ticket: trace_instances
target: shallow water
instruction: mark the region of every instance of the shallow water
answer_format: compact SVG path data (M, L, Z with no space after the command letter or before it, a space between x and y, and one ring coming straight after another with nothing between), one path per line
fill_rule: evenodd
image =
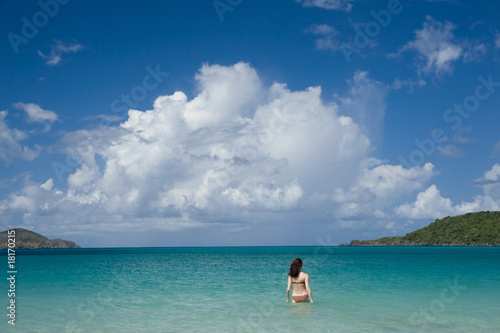
M4 313L1 332L248 332L288 332L292 329L308 332L495 332L500 330L500 248L443 248L421 247L410 248L348 247L227 247L223 248L160 248L33 250L17 250L16 301L16 327L7 324L8 282L5 278L0 284ZM310 275L314 304L285 303L287 275L290 262L297 257L303 258L303 271Z

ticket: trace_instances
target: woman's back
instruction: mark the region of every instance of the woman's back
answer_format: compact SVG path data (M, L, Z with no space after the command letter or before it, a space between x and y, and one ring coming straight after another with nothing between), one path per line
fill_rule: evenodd
M293 288L293 292L292 295L295 296L302 296L307 295L306 284L305 286L306 279L308 276L306 273L300 272L298 277L296 278L291 278Z

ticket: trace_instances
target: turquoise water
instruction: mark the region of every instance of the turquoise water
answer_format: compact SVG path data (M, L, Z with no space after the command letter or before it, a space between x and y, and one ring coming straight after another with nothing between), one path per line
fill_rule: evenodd
M4 277L0 284L0 300L3 311L0 332L285 332L301 330L307 332L500 332L500 248L428 248L278 247L237 247L232 248L138 248L118 249L18 250L16 258L16 326L9 325L7 314L9 283ZM303 258L303 271L310 275L314 304L295 304L285 303L287 274L290 262L297 257ZM7 277L7 258L4 254L5 272Z

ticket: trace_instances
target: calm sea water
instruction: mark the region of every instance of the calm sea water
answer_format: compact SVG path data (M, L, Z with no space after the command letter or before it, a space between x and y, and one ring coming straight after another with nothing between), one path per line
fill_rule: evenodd
M0 332L288 332L292 331L320 332L500 332L500 248L406 248L300 247L228 247L222 248L137 248L117 249L17 250L16 301L16 326L9 325L7 314L9 283L4 277L0 284L0 299L3 310ZM297 257L303 258L303 271L310 275L314 304L295 304L285 303L287 274L290 262ZM4 276L7 276L7 257L3 256L5 263Z

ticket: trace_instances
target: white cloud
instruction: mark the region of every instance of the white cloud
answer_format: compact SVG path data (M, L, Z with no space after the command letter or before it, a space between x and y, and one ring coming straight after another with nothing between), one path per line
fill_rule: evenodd
M462 157L465 155L463 151L456 146L451 144L447 144L449 145L439 145L437 146L437 150L443 155L452 158L457 158Z
M485 44L481 43L475 44L469 42L464 45L464 50L463 57L464 61L480 61L486 53L487 52L487 48Z
M406 169L399 165L378 164L381 162L377 160L370 160L374 164L367 165L358 180L359 187L360 186L368 189L378 197L385 198L390 195L398 195L402 193L408 193L420 188L429 180L433 174L434 167L430 162L421 167L416 166L410 169Z
M156 98L151 111L129 110L128 119L119 125L81 130L66 134L61 143L78 165L65 179L67 186L58 184L51 178L39 185L29 181L19 190L8 195L0 204L2 214L23 214L23 223L43 223L44 229L55 223L65 232L80 233L119 230L125 231L164 230L179 232L186 229L198 228L200 234L213 229L240 235L241 230L277 230L277 220L297 227L315 218L352 230L360 226L394 233L408 231L409 226L401 223L402 219L427 219L484 209L495 210L500 194L491 183L499 180L500 166L496 165L477 184L485 187L485 195L478 196L472 201L453 205L450 199L442 197L434 184L418 194L414 202L401 204L403 198L426 188L434 173L434 166L430 163L408 169L368 157L378 132L382 127L388 87L369 78L369 73L358 71L349 82L350 88L345 96L335 96L337 103L324 103L320 86L292 92L285 84L277 83L264 87L255 69L244 63L238 63L232 66L204 65L195 76L198 83L198 94L190 99L181 91ZM27 136L20 131L13 135L20 141Z
M450 199L442 197L434 184L418 194L415 201L400 205L402 198L424 189L434 174L434 166L430 163L408 169L369 157L374 135L382 126L385 108L384 100L388 87L369 78L367 72L356 72L349 84L351 88L345 96L336 96L337 103L325 103L321 97L321 87L311 87L301 91L292 91L279 82L265 88L254 68L244 63L238 63L232 66L204 65L195 77L199 85L198 94L191 100L181 91L156 98L152 110L130 110L126 121L118 125L68 133L63 140L66 152L75 158L79 166L66 176L67 189L63 190L51 179L40 185L29 181L18 191L7 196L0 204L2 214L24 214L25 223L44 221L45 228L54 223L68 232L80 233L116 230L162 230L177 231L196 228L202 231L217 226L218 230L251 230L254 223L271 228L287 212L303 218L290 219L290 224L296 226L304 222L303 217L324 219L344 228L366 227L393 232L407 231L409 227L400 223L401 219L427 219L498 207L492 189L472 201L453 205ZM500 166L495 165L484 177L484 181L498 181Z
M256 72L247 65L240 63L232 67L227 67L216 65L204 65L196 76L196 79L202 88L201 92L191 101L187 103L182 115L182 119L191 131L204 127L209 127L246 115L245 107L251 107L252 100L261 89L261 84Z
M458 204L453 204L452 200L441 195L436 185L432 185L422 192L418 194L416 200L412 203L402 204L394 209L395 216L411 219L433 219L464 214L469 212L486 211L495 211L500 210L500 164L493 164L491 169L485 172L482 177L474 181L475 184L483 187L483 195L477 195L474 200L469 202L463 201Z
M364 71L356 71L352 80L348 82L351 88L347 96L340 99L342 103L339 107L340 113L350 117L362 128L363 132L367 134L373 146L377 146L381 144L383 133L383 127L386 107L385 102L385 98L389 89L388 87L380 82L370 79L368 73Z
M348 12L352 10L352 4L357 0L296 0L296 2L302 3L303 7L317 7L329 10L340 10Z
M495 48L497 49L500 48L500 32L496 34L495 44Z
M484 173L482 178L476 179L474 183L483 187L483 191L485 195L491 197L495 200L500 201L500 164L497 163L492 166L492 168Z
M451 64L460 58L464 51L461 45L455 42L455 37L452 31L457 27L450 22L443 23L433 20L431 16L426 16L426 20L423 24L423 29L415 31L415 40L408 43L398 51L400 53L409 50L413 50L419 53L425 63L420 69L427 73L433 72L437 74L451 72Z
M123 119L120 116L116 115L98 114L100 115L94 115L81 118L80 121L92 121L101 119L105 121L110 123L113 122L117 122Z
M316 35L332 34L336 34L337 32L333 27L326 24L323 24L319 25L315 24L308 29L308 32L310 32Z
M464 133L471 132L472 130L473 129L469 126L470 127L458 127L452 139L453 142L456 142L462 144L469 143L474 141L472 138L461 135Z
M53 195L48 188L51 186L47 182L42 185L38 185L28 180L26 185L21 190L16 193L11 193L6 200L0 202L0 206L5 210L21 212L24 214L40 213L49 209L49 205L53 205Z
M35 216L41 212L46 216L56 215L69 228L88 228L90 224L103 231L115 224L124 227L123 220L130 221L126 228L167 228L172 229L206 225L218 219L227 219L248 224L271 212L304 210L315 193L332 193L335 186L348 187L355 177L370 148L370 141L358 124L348 115L341 115L336 104L322 102L320 87L313 87L300 91L291 91L283 84L277 83L264 88L255 69L244 63L238 63L233 66L204 65L196 76L200 92L191 100L181 91L156 98L152 109L146 111L130 110L128 119L116 127L103 127L92 130L82 130L67 134L64 138L65 151L80 164L67 178L68 189L64 193L50 181L37 186L31 197L23 191L11 195L2 205L8 209L21 211L20 201L27 204L24 208ZM350 106L357 105L355 99L366 92L360 86L377 87L365 74L350 82L357 88L349 94ZM343 110L348 114L349 104L343 103ZM373 100L379 99L373 89Z
M492 157L496 157L500 152L500 141L496 142L496 143L494 147L491 151L491 155Z
M23 131L9 128L5 120L8 113L6 110L0 112L0 157L5 163L10 164L16 159L21 159L30 161L39 156L40 149L37 145L34 150L26 146L21 144L21 142L27 139L28 135Z
M455 215L452 213L453 209L451 199L441 197L440 193L435 185L432 185L424 191L419 193L415 202L411 204L404 204L395 208L395 213L402 217L412 219L422 219L427 218L432 219L444 217L448 215Z
M412 219L434 219L474 212L485 210L500 210L500 204L491 197L478 195L473 202L462 202L459 204L454 205L450 199L442 197L439 191L435 185L432 185L424 191L419 193L415 202L401 205L395 208L395 214L400 217Z
M404 87L408 87L410 92L412 92L414 87L416 86L421 87L425 86L427 84L425 80L419 79L418 81L410 80L412 79L403 80L396 78L391 86L392 89L397 90L398 90Z
M54 66L60 63L63 55L70 53L76 53L84 49L84 46L77 42L69 43L71 44L66 44L60 40L55 40L55 44L51 45L51 49L50 54L46 55L39 50L37 52L42 59L46 60L46 64L50 66Z
M40 123L45 123L44 131L50 130L52 123L58 119L57 115L54 111L46 110L42 109L39 105L32 103L27 103L27 104L19 102L20 103L14 103L14 107L21 110L25 111L28 117L28 122L33 123L33 122Z
M500 166L499 164L495 164L492 168L491 170L487 171L484 174L484 178L482 179L486 180L499 181L500 179Z
M335 37L339 34L334 28L326 24L318 25L314 24L305 31L318 37L315 41L317 50L330 50L334 52L338 51L340 49L340 45L339 40Z
M54 185L53 180L52 178L51 178L47 180L44 184L40 185L41 188L47 191L51 191L52 190Z
M276 211L277 210L286 210L292 208L299 200L303 194L303 190L296 180L290 184L280 187L273 183L265 184L252 184L251 182L242 184L237 188L228 188L222 192L222 195L227 195L230 203L236 206L247 208L253 205L256 207L262 207L265 209Z
M333 196L333 201L341 204L341 215L349 216L364 215L372 215L372 212L376 211L389 205L402 195L410 193L423 187L425 183L429 181L433 174L434 167L430 162L421 167L414 167L410 169L406 169L399 165L382 164L382 161L374 159L366 159L361 165L361 167L355 180L348 191L336 186ZM379 210L376 217L381 218L389 217Z

